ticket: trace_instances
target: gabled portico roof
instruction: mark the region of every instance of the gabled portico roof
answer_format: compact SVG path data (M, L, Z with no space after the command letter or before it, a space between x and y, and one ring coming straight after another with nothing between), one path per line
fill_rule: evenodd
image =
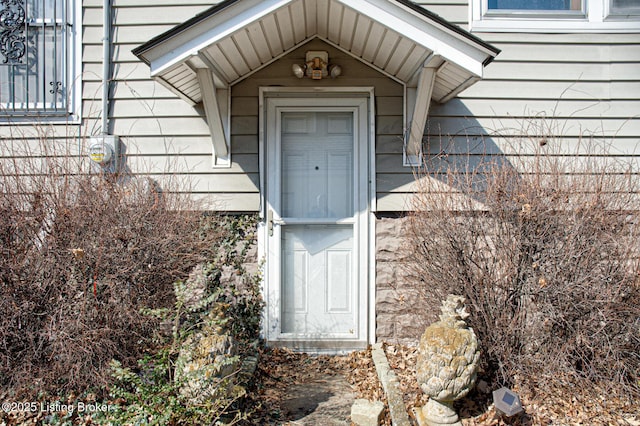
M482 77L483 69L500 51L496 48L423 8L407 0L226 0L135 49L133 53L150 66L152 76L192 104L203 102L211 125L210 113L219 114L221 110L213 93L217 89L224 90L271 63L312 38L320 38L411 88L416 89L408 101L408 121L425 123L430 100L445 102ZM415 137L421 136L424 123L415 130ZM426 109L418 110L418 102L426 105Z

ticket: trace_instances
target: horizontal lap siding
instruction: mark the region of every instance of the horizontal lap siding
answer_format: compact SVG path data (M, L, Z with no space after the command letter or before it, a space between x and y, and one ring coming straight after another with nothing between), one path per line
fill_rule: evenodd
M479 37L501 49L502 53L485 70L485 78L444 105L433 105L425 133L425 150L429 156L447 155L460 161L469 151L474 155L512 153L511 138L529 123L529 116L556 116L556 125L564 129L563 146L572 147L587 134L606 140L615 137L613 154L622 158L637 156L640 149L640 37L636 34L538 34L476 33ZM149 68L131 53L132 49L209 7L211 3L200 0L177 1L173 0L114 0L113 56L114 60L111 99L111 131L121 136L127 150L129 167L138 172L161 176L175 173L192 181L196 196L209 200L218 208L236 211L255 211L259 205L257 90L262 85L316 85L312 80L291 78L290 64L299 61L313 45L308 45L235 86L233 90L231 151L233 164L230 168L211 168L211 142L202 110L190 106L160 84L149 79ZM344 69L344 75L334 81L320 82L346 86L376 86L376 186L379 211L406 210L413 185L413 171L402 166L402 92L400 86L340 52L329 49ZM67 140L72 154L86 150L85 136L100 132L102 60L102 1L84 0L83 5L83 126L63 125L47 127L47 139ZM431 0L420 2L424 7L466 29L468 16L467 0ZM0 126L0 140L19 136L36 141L40 130L27 126Z
M485 69L484 79L463 92L456 98L443 105L432 104L425 134L425 148L432 168L442 172L445 155L449 164L463 164L469 152L477 160L484 154L532 154L531 147L515 146L514 137L524 132L533 133L541 128L552 129L560 137L551 139L549 146L557 156L584 149L588 138L611 144L610 151L599 153L636 166L640 157L640 34L538 34L474 33L503 51ZM409 205L409 197L413 189L413 171L398 166L394 158L402 155L395 145L385 145L384 152L378 152L378 190L381 196L379 203L381 209ZM466 28L468 12L466 1L451 0L421 2L421 5ZM546 120L532 120L531 117L546 117Z
M203 110L189 105L159 83L151 80L149 67L137 59L131 52L137 46L187 20L211 6L211 2L196 0L181 2L173 0L144 1L140 0L113 0L114 24L112 39L112 52L113 62L110 119L112 133L119 135L126 146L127 165L133 172L159 180L174 179L186 183L185 187L211 209L230 211L257 211L259 204L258 146L247 143L237 124L233 125L231 141L232 167L213 168L212 143ZM83 37L84 105L84 118L89 127L100 127L100 99L102 87L102 1L85 1Z

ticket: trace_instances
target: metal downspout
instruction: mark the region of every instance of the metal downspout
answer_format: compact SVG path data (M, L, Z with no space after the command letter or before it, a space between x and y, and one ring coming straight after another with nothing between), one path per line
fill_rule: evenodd
M111 0L103 0L103 64L102 87L102 124L101 128L104 135L109 134L109 103L110 87L111 53Z

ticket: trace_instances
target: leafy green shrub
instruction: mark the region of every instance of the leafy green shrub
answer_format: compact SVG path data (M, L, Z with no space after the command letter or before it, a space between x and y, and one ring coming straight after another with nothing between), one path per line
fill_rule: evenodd
M171 333L165 336L163 349L142 359L137 369L125 368L116 360L111 363L115 384L111 387L110 398L118 403L118 409L101 415L95 420L107 424L155 424L159 425L202 424L214 424L219 421L232 424L246 418L247 412L240 402L246 392L240 379L241 360L257 343L262 305L259 289L259 274L247 271L246 265L256 260L248 258L250 247L254 245L255 216L223 216L207 222L207 226L221 227L225 236L216 246L216 253L205 266L197 266L187 280L174 283L176 300L174 308L149 311L171 325ZM228 342L234 347L232 351L217 354L207 353L213 342ZM195 353L203 348L208 351L203 357L195 359ZM198 368L184 368L189 364ZM197 346L204 341L204 346Z

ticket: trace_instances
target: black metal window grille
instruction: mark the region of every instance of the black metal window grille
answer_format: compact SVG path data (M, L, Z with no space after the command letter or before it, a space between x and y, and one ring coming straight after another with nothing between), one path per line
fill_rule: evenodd
M72 25L67 0L0 0L0 115L59 115L68 113L69 63L71 45L70 40Z

